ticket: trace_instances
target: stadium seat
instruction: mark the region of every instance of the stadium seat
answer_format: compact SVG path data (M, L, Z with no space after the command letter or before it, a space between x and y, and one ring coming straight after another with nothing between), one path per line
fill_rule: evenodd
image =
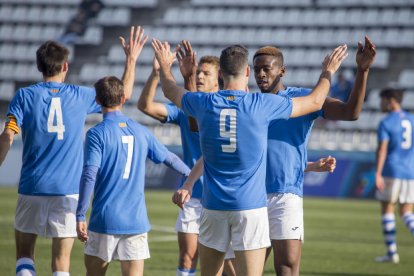
M414 70L408 69L406 69L401 72L398 79L398 84L403 87L408 88L414 88Z

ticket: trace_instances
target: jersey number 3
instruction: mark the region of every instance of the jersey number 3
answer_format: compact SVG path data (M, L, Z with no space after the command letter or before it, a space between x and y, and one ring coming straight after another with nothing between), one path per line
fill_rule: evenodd
M404 149L410 149L412 145L412 126L410 121L408 120L402 120L401 123L403 130L402 136L403 140L401 143L401 148Z
M220 113L220 136L224 138L229 138L229 140L230 144L221 145L222 149L223 152L230 153L234 153L236 150L236 141L237 143L236 136L236 110L234 109L222 109ZM230 126L229 130L226 129L226 120L229 116Z
M50 133L57 133L57 136L58 140L63 140L64 137L65 127L63 123L63 119L61 103L60 98L56 97L57 98L52 98L50 106L49 114L47 124L47 131ZM56 117L56 124L54 124L55 120Z

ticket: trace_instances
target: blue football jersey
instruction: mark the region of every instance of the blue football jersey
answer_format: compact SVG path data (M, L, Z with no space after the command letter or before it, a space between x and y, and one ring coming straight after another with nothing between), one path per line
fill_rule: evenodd
M322 116L322 110L320 111L287 120L277 120L270 123L268 137L267 169L266 178L266 188L268 193L292 193L303 197L303 190L304 172L307 162L307 146L310 134L314 121L318 116ZM309 95L312 89L289 87L285 90L279 91L278 95L289 97L301 97Z
M95 101L95 89L61 83L49 82L42 82L18 90L11 102L8 111L8 115L14 115L22 132L23 146L22 166L18 192L25 195L48 195L53 196L60 195L77 194L79 190L79 183L82 171L83 141L83 133L84 125L87 114L100 112L101 108Z
M168 114L166 121L166 123L172 123L178 125L180 128L183 153L183 161L189 168L193 168L193 167L197 160L201 157L201 153L199 137L199 132L192 132L189 127L188 116L180 109L173 104L165 104ZM194 185L192 193L192 197L200 199L202 195L202 184L203 176ZM183 176L180 188L186 179Z
M204 159L204 176L202 202L203 207L214 210L245 210L259 208L266 206L266 191L265 186L268 126L272 120L289 118L292 111L292 104L290 98L271 94L251 93L240 91L223 90L216 93L186 93L181 101L184 112L197 119L199 125L201 148Z
M414 140L413 128L414 124L414 115L404 111L398 112L391 112L381 121L378 130L378 141L388 141L387 155L383 169L382 174L385 177L405 179L414 179L414 148L412 144Z
M138 234L148 232L150 228L146 207L144 194L145 172L145 162L147 157L157 164L164 161L168 151L165 146L158 142L148 129L125 116L119 112L104 113L104 120L87 132L85 147L85 166L91 165L99 168L95 184L93 201L89 224L89 229L94 232L112 234Z

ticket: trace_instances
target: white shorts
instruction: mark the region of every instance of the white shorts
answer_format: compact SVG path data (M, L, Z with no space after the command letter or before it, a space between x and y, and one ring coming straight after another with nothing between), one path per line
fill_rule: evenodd
M268 221L267 212L267 207L255 209L238 211L223 211L203 209L201 215L199 242L205 246L223 252L227 251L231 241L234 251L241 251L252 250L269 247L270 246Z
M17 230L24 233L30 233L46 237L53 238L76 237L76 219L75 215L78 201L78 194L62 196L38 196L20 195L19 193L17 203L14 228Z
M414 180L401 179L395 178L384 178L384 182L385 186L384 190L380 192L377 190L376 194L376 198L381 201L394 203L398 202L402 204L407 203L414 203Z
M272 240L302 240L303 242L304 236L303 204L303 199L297 195L289 193L284 194L280 193L273 193L268 195L267 203L268 207L269 226L270 238Z
M176 222L176 231L179 232L184 233L199 234L200 222L200 218L202 207L200 200L195 198L190 198L190 200L184 204L184 209L179 208L179 213Z
M232 243L230 243L230 244L225 254L225 255L224 259L226 260L231 259L235 259L235 255L232 245Z
M106 262L113 260L127 261L132 260L142 260L150 258L150 256L147 238L147 233L127 235L114 235L97 233L92 231L88 231L88 241L86 242L84 251L85 255L96 256Z

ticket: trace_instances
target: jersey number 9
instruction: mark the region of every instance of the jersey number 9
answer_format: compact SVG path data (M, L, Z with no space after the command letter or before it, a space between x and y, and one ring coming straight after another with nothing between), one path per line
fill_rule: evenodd
M221 145L222 149L223 152L232 153L236 152L236 141L237 143L236 136L236 110L234 109L222 109L220 113L220 136L224 138L229 138L230 143L231 144ZM229 130L226 129L226 120L229 116L230 126Z

